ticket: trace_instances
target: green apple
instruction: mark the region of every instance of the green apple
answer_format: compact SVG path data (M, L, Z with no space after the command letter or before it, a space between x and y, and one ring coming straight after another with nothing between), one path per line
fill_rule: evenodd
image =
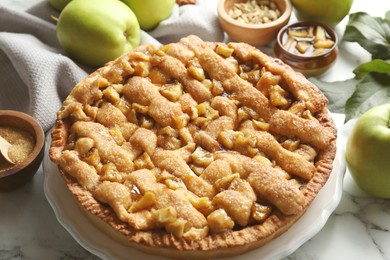
M64 9L63 8L72 0L48 0L49 4L55 9L60 12Z
M353 128L348 138L346 149L346 161L352 177L360 188L367 193L377 197L386 198L390 198L390 103L386 104L380 105L370 109L359 118Z
M166 19L170 16L174 6L177 0L120 0L127 4L133 11L137 17L140 25L141 29L146 30L150 30L154 28L162 21Z
M300 21L313 21L322 22L329 25L333 27L337 25L349 12L353 2L353 0L290 0L294 8L294 12Z
M85 65L97 67L103 65L107 62L113 60L123 54L130 51L135 47L139 45L141 37L139 24L135 15L127 5L118 0L101 0L97 1L85 0L72 0L63 10L59 17L56 30L57 37L62 47L72 59Z

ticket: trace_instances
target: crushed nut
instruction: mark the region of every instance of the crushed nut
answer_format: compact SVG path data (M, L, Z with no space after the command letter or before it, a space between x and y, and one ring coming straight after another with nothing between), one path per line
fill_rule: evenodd
M277 19L281 16L281 12L277 5L274 1L270 0L251 0L241 3L235 3L231 10L228 12L229 16L238 21L242 23L251 24L264 24L273 21Z

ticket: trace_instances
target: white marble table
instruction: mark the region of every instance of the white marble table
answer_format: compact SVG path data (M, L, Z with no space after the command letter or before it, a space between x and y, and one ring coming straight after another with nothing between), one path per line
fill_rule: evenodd
M16 191L0 194L1 211L0 216L0 260L27 259L99 259L78 244L76 240L65 230L57 220L55 215L44 194L43 185L44 174L41 167L31 182ZM344 180L342 197L340 203L320 232L285 259L357 259L390 259L390 200L377 199L367 196L358 189L347 172ZM371 57L358 46L351 44L342 44L340 54L335 66L326 74L321 77L323 80L330 81L347 79L353 76L352 70L358 64L367 60ZM351 12L364 11L372 15L383 17L384 13L390 9L390 0L355 0ZM0 0L0 1L20 10L26 10L40 0ZM336 28L341 36L346 22L345 18Z

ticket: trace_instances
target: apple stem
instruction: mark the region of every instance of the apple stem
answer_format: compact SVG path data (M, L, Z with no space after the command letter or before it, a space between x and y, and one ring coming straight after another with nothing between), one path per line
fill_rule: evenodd
M57 22L58 22L59 18L52 15L50 16L51 18L52 19Z

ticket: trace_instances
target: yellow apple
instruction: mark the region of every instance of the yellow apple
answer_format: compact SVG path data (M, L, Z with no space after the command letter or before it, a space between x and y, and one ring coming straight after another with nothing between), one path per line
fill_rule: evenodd
M162 21L166 19L170 16L174 6L177 0L120 0L129 6L135 14L139 22L141 29L146 30L150 30L154 28Z

